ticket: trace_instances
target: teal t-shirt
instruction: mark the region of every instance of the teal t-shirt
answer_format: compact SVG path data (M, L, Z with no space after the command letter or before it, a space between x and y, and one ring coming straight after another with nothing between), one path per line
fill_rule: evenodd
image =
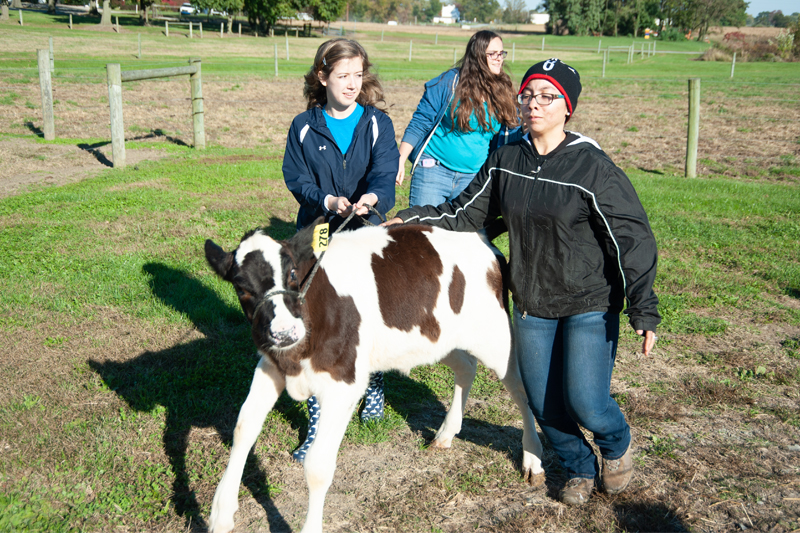
M323 114L325 118L328 128L331 132L337 145L341 151L342 154L346 154L353 137L355 129L364 111L363 105L356 103L356 107L348 117L341 119L337 119L330 116L323 110Z
M490 120L488 131L481 131L480 126L474 111L470 117L470 125L474 130L468 133L453 128L453 117L452 110L448 110L432 136L425 150L425 154L437 160L448 169L459 172L468 173L477 173L487 158L491 139L500 129L501 125L493 116ZM488 106L484 101L484 112L488 115Z

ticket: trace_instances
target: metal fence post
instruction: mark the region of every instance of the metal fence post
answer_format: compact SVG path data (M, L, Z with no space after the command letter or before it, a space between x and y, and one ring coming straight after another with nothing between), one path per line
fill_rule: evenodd
M457 61L457 51L454 47L453 52L453 66L455 66Z
M687 147L685 176L691 178L696 177L697 157L699 133L700 103L700 78L692 78L688 80L689 94L689 110L687 140Z
M43 131L45 140L55 140L54 127L54 117L53 108L52 87L50 71L50 56L48 50L40 49L37 53L38 66L41 94L43 119L44 123Z
M289 61L290 59L289 49L289 45L288 30L287 31L285 34L285 38L286 56L286 60Z
M54 71L54 59L53 42L53 38L49 36L49 53L50 57L49 60L49 64L50 72L53 73Z
M141 59L142 54L141 51L141 33L139 33L138 35L137 33L138 47L138 59Z
M23 21L22 9L18 10L19 14L19 22L20 26L24 26Z
M197 69L195 73L190 74L190 78L192 105L194 143L194 149L202 150L205 149L204 116L204 111L201 76L201 59L197 58L193 58L188 62L192 65L196 65Z
M73 25L72 14L69 14L69 28L70 30L73 29Z
M199 27L200 38L202 39L203 37L203 29L202 22L200 22L198 23Z
M603 58L602 75L603 79L605 77L607 58L608 60L608 50L604 50L603 53Z
M189 22L189 37L190 39L193 38L193 23L191 22Z
M598 43L598 52L596 53L600 53L601 51L601 47L602 39L600 39Z
M412 60L413 41L414 40L410 40L409 43L409 62L413 61Z
M511 62L514 63L515 61L515 43L516 42L512 43L512 55Z
M543 37L542 40L542 46L541 50L544 51L545 47L545 37Z
M278 53L277 44L274 44L274 62L275 76L277 79L278 75Z
M734 51L731 65L730 78L733 79L736 60L736 51L735 53Z
M121 68L119 64L107 64L107 77L109 97L110 117L110 122L112 141L112 158L114 168L123 168L126 164L124 130L122 108L122 93Z
M433 44L438 45L438 31L435 35L435 43Z
M169 37L169 21L165 21L165 36L168 37Z

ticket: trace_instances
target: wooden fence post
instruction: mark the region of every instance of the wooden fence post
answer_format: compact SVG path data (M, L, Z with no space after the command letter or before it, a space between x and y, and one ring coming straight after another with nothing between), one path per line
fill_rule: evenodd
M608 57L608 50L604 50L603 53L603 58L602 75L603 79L605 77L606 65Z
M735 53L734 51L731 65L730 78L733 79L736 60L736 51Z
M221 39L224 38L224 22L220 24L220 37Z
M43 131L45 140L55 140L54 127L54 117L53 108L52 87L50 71L50 58L49 51L41 48L37 53L38 66L41 94L43 119L44 123Z
M73 22L72 15L70 12L69 17L69 29L72 30L73 28Z
M202 40L203 36L203 29L202 22L199 22L199 29L200 37Z
M238 36L241 37L242 25L240 21L238 24Z
M287 32L285 34L285 41L286 55L286 59L288 62L290 58L289 53L289 46L288 29Z
M413 61L412 60L413 42L413 40L410 40L409 43L409 62Z
M107 77L109 98L110 116L110 124L112 140L112 159L114 168L123 168L126 164L123 117L122 112L122 93L121 68L119 64L107 64Z
M165 36L168 37L169 37L169 21L165 21Z
M204 118L204 111L201 76L201 59L197 58L193 58L188 62L192 65L196 65L197 69L195 73L190 74L193 122L194 144L194 148L200 150L205 149Z
M22 11L20 8L19 13L19 22L20 26L24 26L23 22L23 18Z
M141 33L139 33L138 35L137 33L138 47L138 59L141 59L142 54L141 53Z
M121 27L119 23L119 17L117 16L115 16L116 28L117 33L120 33L121 31Z
M49 36L49 64L50 72L53 73L54 71L54 59L53 42L53 38Z
M697 157L699 133L700 103L700 78L692 78L688 80L689 94L689 114L687 140L687 147L685 176L689 178L696 178Z
M189 37L190 39L193 38L193 24L190 20L189 25Z

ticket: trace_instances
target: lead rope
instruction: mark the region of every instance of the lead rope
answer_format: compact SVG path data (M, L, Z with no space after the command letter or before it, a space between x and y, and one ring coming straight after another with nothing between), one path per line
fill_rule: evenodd
M282 294L297 295L301 303L305 303L305 296L311 285L311 283L319 268L322 260L327 250L322 251L312 270L309 274L303 288L300 292L296 291L282 289L271 291L264 295L260 300L254 311L254 316L262 305L273 297ZM331 235L331 239L345 227L353 218L356 213L354 209L350 214L338 228ZM384 223L386 220L372 205L366 204L368 210L374 212ZM364 225L371 226L377 226L368 220L360 216L359 219Z

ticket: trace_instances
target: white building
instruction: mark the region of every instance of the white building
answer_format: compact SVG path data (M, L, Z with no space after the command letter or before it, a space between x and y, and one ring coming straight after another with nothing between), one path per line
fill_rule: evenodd
M530 20L531 24L539 24L544 25L548 23L550 19L550 15L546 13L530 13Z
M460 18L460 14L455 4L449 4L442 7L441 16L435 17L433 19L433 23L452 24L456 23Z

